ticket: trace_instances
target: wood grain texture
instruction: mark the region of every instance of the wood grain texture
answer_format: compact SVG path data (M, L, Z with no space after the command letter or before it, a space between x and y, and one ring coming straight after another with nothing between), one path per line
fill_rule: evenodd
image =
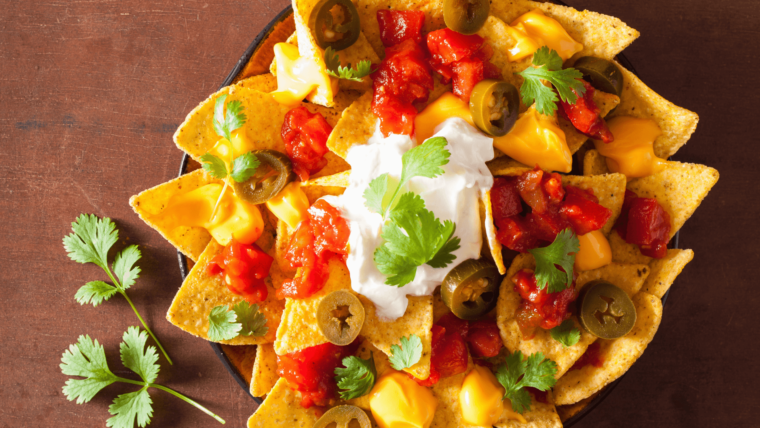
M114 218L121 232L119 247L135 242L143 248L142 276L129 293L176 363L163 365L158 381L196 399L227 420L227 426L242 427L256 405L224 370L208 345L170 325L164 315L180 283L175 250L134 215L128 205L129 196L175 177L181 156L170 137L187 112L214 91L261 28L289 2L282 0L154 0L26 1L0 0L0 254L0 284L3 294L0 329L0 428L52 426L100 427L108 417L107 407L114 396L133 388L111 385L86 406L68 402L60 390L66 379L58 367L63 350L85 332L103 343L116 375L133 376L118 360L118 343L127 326L139 324L126 303L119 296L96 308L79 306L72 296L85 281L104 278L98 268L69 262L60 241L81 211ZM756 426L760 311L756 275L760 217L758 89L753 72L760 67L760 5L757 1L671 0L566 0L571 5L617 16L643 34L625 53L646 83L676 104L698 112L701 118L696 134L676 156L677 161L709 164L721 171L721 180L682 231L681 247L695 249L695 259L678 279L665 306L662 327L650 346L610 397L579 425L586 427L669 427ZM174 397L155 390L153 427L217 427L214 421Z

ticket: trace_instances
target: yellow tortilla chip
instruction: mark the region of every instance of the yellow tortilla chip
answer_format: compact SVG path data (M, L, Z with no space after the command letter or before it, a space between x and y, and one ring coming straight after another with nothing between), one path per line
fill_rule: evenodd
M225 305L229 308L246 299L230 292L222 277L218 275L209 276L206 271L206 266L211 259L220 253L225 248L212 239L191 270L174 299L167 313L167 320L181 329L201 338L208 340L209 314L214 307ZM275 333L278 329L284 305L281 300L276 299L274 289L269 281L267 285L268 296L265 301L258 303L259 310L267 318L266 325L269 331L262 337L248 336L239 336L233 339L219 342L234 345L249 345L269 343L275 339Z
M605 225L602 230L605 235L609 234L622 209L626 187L626 177L618 173L612 174L593 176L562 176L563 185L570 185L587 190L593 190L594 194L599 199L599 204L612 211L612 214Z
M661 259L653 259L650 263L651 272L644 285L643 291L661 298L665 294L686 265L693 259L694 253L692 250L669 249L665 257Z
M670 238L672 238L694 212L720 178L717 170L703 165L674 162L668 162L667 168L660 172L649 176L633 180L628 185L628 189L634 192L640 197L657 199L658 203L667 211L671 218L671 225Z
M302 183L302 186L317 186L340 187L344 188L348 187L349 183L350 169L336 174L319 177ZM335 154L331 153L329 154L336 156Z
M258 345L245 345L239 346L225 345L221 345L223 354L224 353L232 365L243 378L250 385L252 376L252 371L256 357L256 350Z
M666 159L676 153L689 139L695 130L699 119L696 113L677 106L663 98L647 86L637 77L619 64L616 64L624 76L624 85L621 97L621 102L613 116L630 116L654 120L663 132L654 142L654 152L656 156Z
M271 92L277 89L277 81L275 76L271 74L267 73L258 75L241 80L235 84L236 86L249 89L267 93Z
M603 361L603 366L599 368L589 365L577 370L570 371L558 381L554 388L554 392L557 404L571 404L587 398L624 374L642 354L653 338L660 324L662 316L662 304L659 298L646 292L641 292L632 298L637 311L637 318L636 323L632 331L622 338L611 340L600 340L600 356Z
M502 245L496 237L497 230L493 218L493 210L490 189L483 194L479 201L479 207L481 210L481 217L484 224L482 230L489 248L491 257L498 269L500 274L506 274L506 268L502 254Z
M327 146L332 152L345 159L349 148L355 144L365 144L375 130L377 119L371 110L371 105L373 96L373 92L367 92L356 100L348 107L344 110L328 139Z
M486 163L493 176L517 176L525 172L534 169L507 156L500 156ZM495 149L495 151L499 151Z
M130 205L143 221L158 232L173 245L193 261L197 261L212 238L209 232L205 228L181 226L176 227L158 216L163 210L173 196L186 193L208 184L220 182L200 169L146 190L130 198Z
M248 428L267 428L278 427L301 428L312 428L318 419L316 408L305 409L300 405L301 399L301 393L291 390L287 382L284 378L280 378L274 386L267 397L250 418L247 423Z
M616 231L613 231L608 237L608 239L612 253L612 262L632 264L649 264L652 258L642 255L637 245L629 244L620 237Z
M250 386L250 392L253 397L262 397L268 394L279 379L277 372L277 356L271 343L258 345L256 348L256 355L252 370Z
M598 151L594 149L590 149L585 153L583 163L583 175L586 176L598 175L607 174L610 172L607 166L605 157L601 155Z
M592 270L579 272L576 284L579 291L583 289L585 285L592 281L599 280L603 280L613 284L625 292L631 297L637 294L641 290L650 274L651 271L648 265L640 264L625 264L611 263L611 264Z
M576 403L568 405L560 405L556 406L557 413L558 413L563 423L577 414L590 404L591 401L598 396L599 393L595 393L589 397Z
M285 42L289 35L295 31L294 15L290 14L277 24L271 30L256 48L255 52L245 67L236 78L235 84L239 80L252 76L266 73L268 67L274 57L274 53L273 49L274 45L281 42Z

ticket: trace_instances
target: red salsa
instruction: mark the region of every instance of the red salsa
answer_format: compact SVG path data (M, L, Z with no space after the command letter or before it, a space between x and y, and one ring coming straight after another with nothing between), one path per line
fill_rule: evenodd
M222 275L228 288L232 293L244 296L252 305L266 299L268 295L265 279L268 275L273 259L255 244L248 245L232 240L221 253L214 257L206 267L208 275Z
M614 137L601 114L601 111L592 98L595 90L588 82L582 80L584 86L586 90L583 96L578 96L577 92L573 91L577 97L575 104L570 104L560 100L561 108L559 111L561 115L570 121L577 130L591 138L602 141L605 143L610 143L614 141Z
M307 212L307 218L302 221L291 238L284 256L292 268L298 270L295 278L285 282L277 292L277 298L306 298L321 290L328 278L327 263L331 257L345 258L348 252L347 245L350 230L347 223L338 210L324 200L320 199L313 204Z
M653 198L640 198L632 191L626 190L625 198L621 213L615 225L615 230L628 243L638 245L642 254L649 257L658 258L664 258L667 252L667 245L670 238L671 224L670 214Z
M584 354L580 357L570 369L571 370L577 370L589 365L599 368L603 366L604 361L600 353L600 342L595 342L588 346L588 347Z
M327 161L324 157L328 150L326 143L333 129L320 113L311 113L304 107L298 107L291 110L286 115L281 130L281 135L285 145L286 151L293 164L293 170L303 182L308 180L310 175L316 173L326 166Z
M357 340L346 346L338 346L331 343L327 343L287 354L277 356L277 374L286 379L294 389L300 391L302 395L301 406L307 408L314 406L328 406L336 399L337 387L334 377L334 372L336 367L342 366L342 359L355 353L361 340Z
M569 287L560 292L550 293L547 286L542 289L537 288L537 283L533 270L524 269L516 273L512 280L515 285L515 290L522 299L516 318L524 338L528 340L533 337L536 328L551 329L559 325L571 316L569 306L577 297L575 282Z

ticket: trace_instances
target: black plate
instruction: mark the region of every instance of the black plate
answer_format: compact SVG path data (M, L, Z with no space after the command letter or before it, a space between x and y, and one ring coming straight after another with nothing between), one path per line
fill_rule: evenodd
M219 89L229 86L251 58L260 44L271 32L275 25L287 18L292 12L292 6L287 6L257 35L225 79ZM625 375L608 385L585 407L578 413L563 423L566 428L572 427L597 406L615 389ZM250 387L223 351L221 345L217 343L209 342L214 351L225 367L241 387L256 403L261 404L262 398L250 396ZM188 273L187 258L178 250L178 255L180 271L183 281ZM616 59L623 66L635 74L637 74L632 65L624 55L620 54ZM185 173L190 158L186 153L182 159L179 172L180 177ZM672 248L679 248L679 231L670 242ZM669 294L668 290L661 300L664 304ZM554 3L565 5L560 0Z

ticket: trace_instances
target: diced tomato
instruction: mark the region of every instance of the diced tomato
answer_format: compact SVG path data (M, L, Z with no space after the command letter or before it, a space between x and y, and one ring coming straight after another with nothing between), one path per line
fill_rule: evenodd
M550 293L547 286L538 290L536 279L533 271L524 268L511 279L515 285L515 290L523 299L518 310L517 317L518 324L526 340L533 337L535 328L539 327L548 330L557 326L570 317L569 306L577 297L575 283L560 292Z
M516 178L512 178L496 177L490 192L491 201L494 221L502 220L521 213L523 209L521 199L516 184Z
M531 235L542 241L550 243L554 241L558 233L571 226L563 217L552 211L548 211L544 213L538 213L534 211L525 217L528 223L528 227L530 231Z
M220 253L214 257L206 267L207 275L221 275L230 291L235 294L241 295L252 304L260 302L266 299L268 295L265 279L268 275L273 259L255 244L246 245L233 240Z
M421 11L416 11L378 10L376 16L379 26L381 39L384 46L389 47L400 43L406 40L412 40L416 43L422 43L422 27L424 26L425 14Z
M423 380L417 379L416 377L409 375L409 377L416 381L420 386L431 387L436 384L440 379L440 374L437 370L435 364L432 363L432 354L431 359L430 374L428 378ZM436 348L446 333L446 329L436 324L434 324L431 329L432 337L431 345L433 350L432 353L436 353Z
M531 387L525 387L526 390L533 395L536 400L536 401L540 402L544 404L549 404L548 395L548 391L542 391L538 389Z
M350 233L349 225L337 209L324 200L320 199L311 206L308 211L308 215L314 236L314 248L318 257L322 257L325 251L329 251L336 254L344 256L348 254L347 244Z
M484 79L484 63L481 59L475 58L470 59L465 59L457 62L452 65L452 70L454 75L453 82L453 93L463 100L469 100L472 91L476 84Z
M298 268L295 278L283 282L281 288L277 290L277 298L280 299L286 298L301 299L307 298L321 290L329 277L329 272L326 265L327 261L321 259L314 264Z
M450 64L472 56L481 48L484 43L484 39L478 35L464 35L447 28L428 33L427 40L427 47L431 54L433 61L444 64Z
M518 252L525 253L529 250L537 247L539 243L538 240L529 229L528 221L518 215L516 215L496 222L497 230L496 238L501 244L510 249Z
M468 350L464 339L458 332L447 332L442 336L438 342L433 344L431 359L431 364L436 367L436 371L439 373L440 377L449 377L466 371L468 363Z
M587 350L585 352L575 363L569 370L577 370L582 368L588 365L592 365L595 367L600 368L604 365L604 361L600 353L600 342L597 341L588 346Z
M498 326L495 321L485 319L469 323L468 334L466 338L472 356L478 358L485 358L494 357L498 355L503 345Z
M334 376L334 369L342 365L343 358L354 354L361 341L357 340L347 346L338 346L331 343L326 343L284 355L277 355L277 374L288 381L292 387L301 392L302 398L300 405L306 409L315 406L326 406L332 403L336 398L337 387Z
M548 195L545 192L541 184L544 172L537 167L536 169L524 173L517 178L517 188L521 197L531 208L533 212L542 213L546 211L549 207Z
M457 333L464 338L468 337L469 325L468 321L460 319L455 315L450 312L441 317L435 324L445 329L447 333Z
M326 166L327 161L324 157L328 150L326 144L332 128L320 113L310 113L304 106L291 109L285 116L281 131L281 135L288 155L293 163L293 169L302 181L308 180L309 176L319 171Z
M667 252L667 244L670 238L671 222L670 216L654 198L639 198L633 192L627 191L621 214L616 223L615 228L623 239L629 243L638 245L642 254L654 258L664 258Z
M597 198L592 193L568 185L565 189L568 195L563 202L559 212L572 226L577 235L582 235L600 229L604 226L613 213L610 210L596 202Z
M569 120L577 130L593 139L601 140L605 143L610 143L614 141L614 137L601 114L601 110L596 104L593 99L594 89L588 82L582 81L586 90L583 96L578 96L574 105L560 100L561 108L559 110L563 116ZM577 96L577 92L573 89L573 93Z

